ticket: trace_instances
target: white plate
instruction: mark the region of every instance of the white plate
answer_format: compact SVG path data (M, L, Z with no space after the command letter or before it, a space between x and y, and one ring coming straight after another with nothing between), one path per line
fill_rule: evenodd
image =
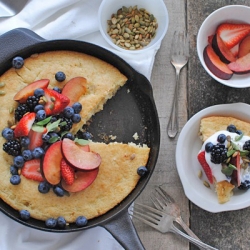
M198 177L198 173L201 168L197 159L197 155L202 145L202 143L198 135L201 118L213 115L230 116L250 122L250 105L242 103L235 103L233 104L227 104L212 106L205 109L194 115L186 124L179 135L176 151L176 160L177 168L185 193L189 200L201 208L213 213L241 209L250 206L250 190L248 191L234 190L234 195L231 197L230 201L224 204L219 204L218 202L216 193L211 189L204 186L202 181Z

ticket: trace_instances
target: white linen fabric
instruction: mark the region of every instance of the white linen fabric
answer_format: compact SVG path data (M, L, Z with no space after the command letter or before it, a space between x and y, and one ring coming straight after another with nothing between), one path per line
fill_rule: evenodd
M152 68L154 61L155 55L159 47L140 55L128 54L115 50L106 42L99 31L98 24L98 10L101 0L29 0L24 8L15 16L6 18L0 17L0 35L10 30L17 28L27 28L35 32L42 37L48 40L57 39L74 39L93 43L103 47L115 53L129 63L135 69L150 79ZM117 250L123 249L117 241L106 230L101 227L92 228L87 230L65 234L45 232L26 227L10 219L4 214L0 212L0 250L25 250L29 249L44 250L78 250L82 249L95 250Z

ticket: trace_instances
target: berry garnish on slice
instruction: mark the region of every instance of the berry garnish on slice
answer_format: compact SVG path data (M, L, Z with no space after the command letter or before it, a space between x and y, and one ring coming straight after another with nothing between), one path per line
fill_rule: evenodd
M42 175L40 170L41 164L41 160L39 159L33 159L29 161L26 161L24 164L24 165L21 170L21 174L27 178L32 180L41 182L45 180L44 179Z
M228 23L221 23L217 28L216 32L221 38L223 40L225 44L228 48L232 48L247 36L250 32L250 24L246 24Z
M49 84L49 80L47 79L42 79L37 81L36 81L28 85L22 89L15 95L13 99L21 103L25 103L28 98L28 97L33 95L35 90L39 88L42 89L43 89L47 88Z
M45 89L44 92L45 90L46 105L45 103L44 110L46 111L46 115L48 116L50 115L57 114L63 111L65 107L67 107L70 101L68 97L55 91L51 89Z
M24 59L22 57L18 56L14 58L13 57L12 64L13 68L18 69L22 68L24 64Z
M197 157L199 162L201 165L210 183L213 184L213 176L212 171L210 167L206 161L205 156L205 151L203 151L199 153Z
M60 164L61 170L61 174L62 178L65 182L68 185L72 185L74 181L75 176L75 172L73 167L68 164L65 160L66 159L62 159L61 162L61 166Z
M45 127L39 126L32 126L31 130L30 131L28 137L29 135L30 142L28 147L30 150L34 150L35 148L40 147L43 145L43 135L46 134L47 130Z
M33 113L29 113L22 117L22 118L18 123L15 128L14 133L14 134L16 138L24 136L28 136L32 126L35 120L35 113L31 112Z

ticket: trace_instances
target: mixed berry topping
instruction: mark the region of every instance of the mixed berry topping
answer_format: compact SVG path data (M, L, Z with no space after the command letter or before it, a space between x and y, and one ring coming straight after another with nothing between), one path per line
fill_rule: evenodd
M18 56L14 58L13 57L12 64L13 68L18 69L22 68L24 64L24 59L22 57Z
M216 144L218 145L214 145L211 151L211 161L216 164L219 164L224 162L227 158L227 147L226 149L225 145L221 144Z
M63 82L66 78L66 76L64 72L60 71L55 74L55 79L60 82Z
M30 215L29 211L25 210L21 210L20 213L20 218L25 221L29 220L30 219Z

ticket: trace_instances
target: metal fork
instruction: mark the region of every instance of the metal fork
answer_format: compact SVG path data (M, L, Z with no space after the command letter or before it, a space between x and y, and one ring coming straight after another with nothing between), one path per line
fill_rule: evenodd
M175 31L172 41L171 50L171 62L174 67L175 67L176 73L176 82L175 89L170 118L167 127L167 131L168 135L170 138L174 138L178 132L179 125L178 122L178 103L179 81L179 75L182 68L187 64L189 56L189 40L188 35L185 35L185 32L179 32Z
M174 217L167 214L154 208L150 207L146 205L136 203L134 206L130 208L129 213L131 216L141 221L150 226L163 233L172 232L180 235L187 239L194 244L202 249L209 250L219 250L206 244L199 240L193 238L184 233L174 226L173 221L174 223Z
M153 190L150 196L150 197L154 205L157 209L162 211L174 217L174 220L181 225L184 230L192 237L198 240L200 240L188 226L186 225L181 216L181 212L179 207L175 202L173 198L163 189L159 186L157 186L154 191Z

